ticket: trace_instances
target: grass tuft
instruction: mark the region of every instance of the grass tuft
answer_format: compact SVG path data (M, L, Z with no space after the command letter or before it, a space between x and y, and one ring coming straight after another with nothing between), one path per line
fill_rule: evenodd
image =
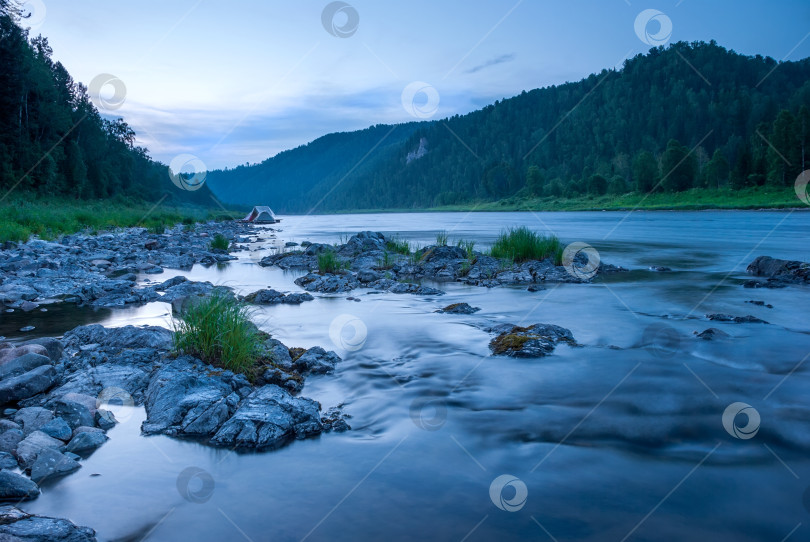
M227 251L230 245L230 241L221 233L217 233L209 244L210 250L220 250Z
M411 246L409 242L398 237L390 238L386 243L386 249L392 252L404 255L410 255L411 251Z
M529 260L542 260L553 256L556 265L561 265L563 248L558 238L552 235L542 235L530 230L524 226L503 231L497 238L490 251L490 255L496 258L505 259L517 262L521 262Z
M436 242L437 246L447 246L448 244L448 234L446 231L442 231L436 234Z
M332 250L325 250L317 255L319 273L323 274L328 273L336 273L341 270L342 266L340 261L338 259L336 253Z
M213 365L251 376L258 360L261 344L261 340L258 330L250 320L247 306L226 295L215 292L214 294L189 305L179 316L174 325L173 339L175 351L191 355Z

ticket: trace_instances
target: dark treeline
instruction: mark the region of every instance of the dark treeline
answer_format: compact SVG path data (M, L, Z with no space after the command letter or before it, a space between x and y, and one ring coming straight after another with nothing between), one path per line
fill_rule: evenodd
M605 70L581 81L529 91L466 115L398 127L357 168L352 169L392 127L379 126L360 132L331 135L258 164L209 175L213 191L229 202L251 203L259 200L285 212L323 211L344 209L407 208L497 200L513 196L523 197L685 190L696 187L790 186L807 165L807 152L810 141L810 60L777 63L772 58L743 56L712 43L677 43L627 60L621 70ZM330 141L339 141L341 151L325 157ZM423 157L412 159L421 145L428 150Z
M29 40L28 31L19 26L19 13L12 2L0 0L0 149L0 197L13 189L15 193L83 199L119 197L151 201L156 201L168 193L171 197L165 201L212 204L207 188L193 192L184 192L172 183L166 166L150 159L146 149L135 145L135 133L121 118L104 118L92 102L85 85L75 82L62 64L54 61L47 39L39 36Z

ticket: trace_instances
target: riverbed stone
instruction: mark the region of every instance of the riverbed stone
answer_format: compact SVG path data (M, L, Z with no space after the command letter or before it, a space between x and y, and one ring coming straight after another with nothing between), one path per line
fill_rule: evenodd
M18 464L16 459L12 454L8 452L0 451L0 469L12 469L17 468Z
M262 289L245 296L245 301L250 303L271 305L278 304L300 304L306 301L310 301L315 298L309 293L297 293L285 294L272 289Z
M454 303L436 311L437 313L458 314L466 315L473 314L481 310L479 307L473 307L466 303Z
M328 352L321 347L317 346L309 349L294 361L293 368L301 374L324 374L334 371L336 364L342 360L335 352L331 351Z
M60 450L64 447L64 443L47 435L40 431L35 431L19 442L15 454L20 464L25 468L29 468L34 462L43 449L51 449Z
M26 513L11 505L0 506L0 539L11 542L32 542L39 541L62 542L96 542L95 531L87 527L80 527L67 520L33 515Z
M780 282L785 283L810 284L810 263L772 258L768 256L760 256L753 261L747 268L747 272L753 276L764 277Z
M515 326L499 326L500 334L490 342L490 349L494 355L503 355L522 358L537 358L547 356L553 352L557 344L563 342L572 345L577 345L570 330L551 324L535 324L527 327Z
M46 448L39 453L31 468L31 479L39 484L48 479L63 476L69 474L78 470L81 466L78 462L66 456L54 449Z
M42 432L52 437L65 442L70 441L72 434L71 428L65 420L60 417L56 417L39 428Z
M310 399L295 397L276 385L266 385L253 392L239 407L235 414L222 427L212 439L212 443L217 445L256 448L274 448L293 438L303 438L320 433L324 429L320 420L318 403Z
M70 441L65 448L65 451L80 455L87 454L95 450L106 442L108 438L103 432L83 431L75 435Z
M26 477L8 470L0 470L0 501L22 501L34 499L39 496L40 492L39 488L36 483ZM0 525L0 533L2 533L2 525ZM0 520L3 516L0 512Z
M50 410L40 407L27 407L19 410L14 414L13 420L22 426L24 434L28 435L34 431L39 429L53 420L54 416Z

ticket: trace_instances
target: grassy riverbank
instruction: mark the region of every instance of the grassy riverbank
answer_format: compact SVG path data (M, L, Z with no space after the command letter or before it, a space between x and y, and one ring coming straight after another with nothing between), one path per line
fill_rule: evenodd
M96 233L114 228L140 226L155 232L162 232L165 228L181 223L190 224L211 219L232 219L225 212L201 207L176 207L131 200L123 198L118 199L85 201L55 198L36 198L20 197L0 203L0 242L9 241L26 241L32 234L44 239L53 239L63 234L69 234L86 230L92 233Z
M525 211L591 211L612 210L616 211L629 210L740 210L810 208L798 199L793 188L754 187L739 190L721 189L695 189L674 193L665 192L650 194L631 193L620 195L608 195L600 196L584 195L573 197L511 197L496 201L484 201L420 209L369 209L341 211L341 214L356 213L410 212Z

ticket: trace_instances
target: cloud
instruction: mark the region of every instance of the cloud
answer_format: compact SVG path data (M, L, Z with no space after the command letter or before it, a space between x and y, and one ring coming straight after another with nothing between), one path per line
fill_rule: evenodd
M510 62L516 58L516 54L512 53L504 54L486 61L463 72L469 74L473 74L484 69L497 65Z

